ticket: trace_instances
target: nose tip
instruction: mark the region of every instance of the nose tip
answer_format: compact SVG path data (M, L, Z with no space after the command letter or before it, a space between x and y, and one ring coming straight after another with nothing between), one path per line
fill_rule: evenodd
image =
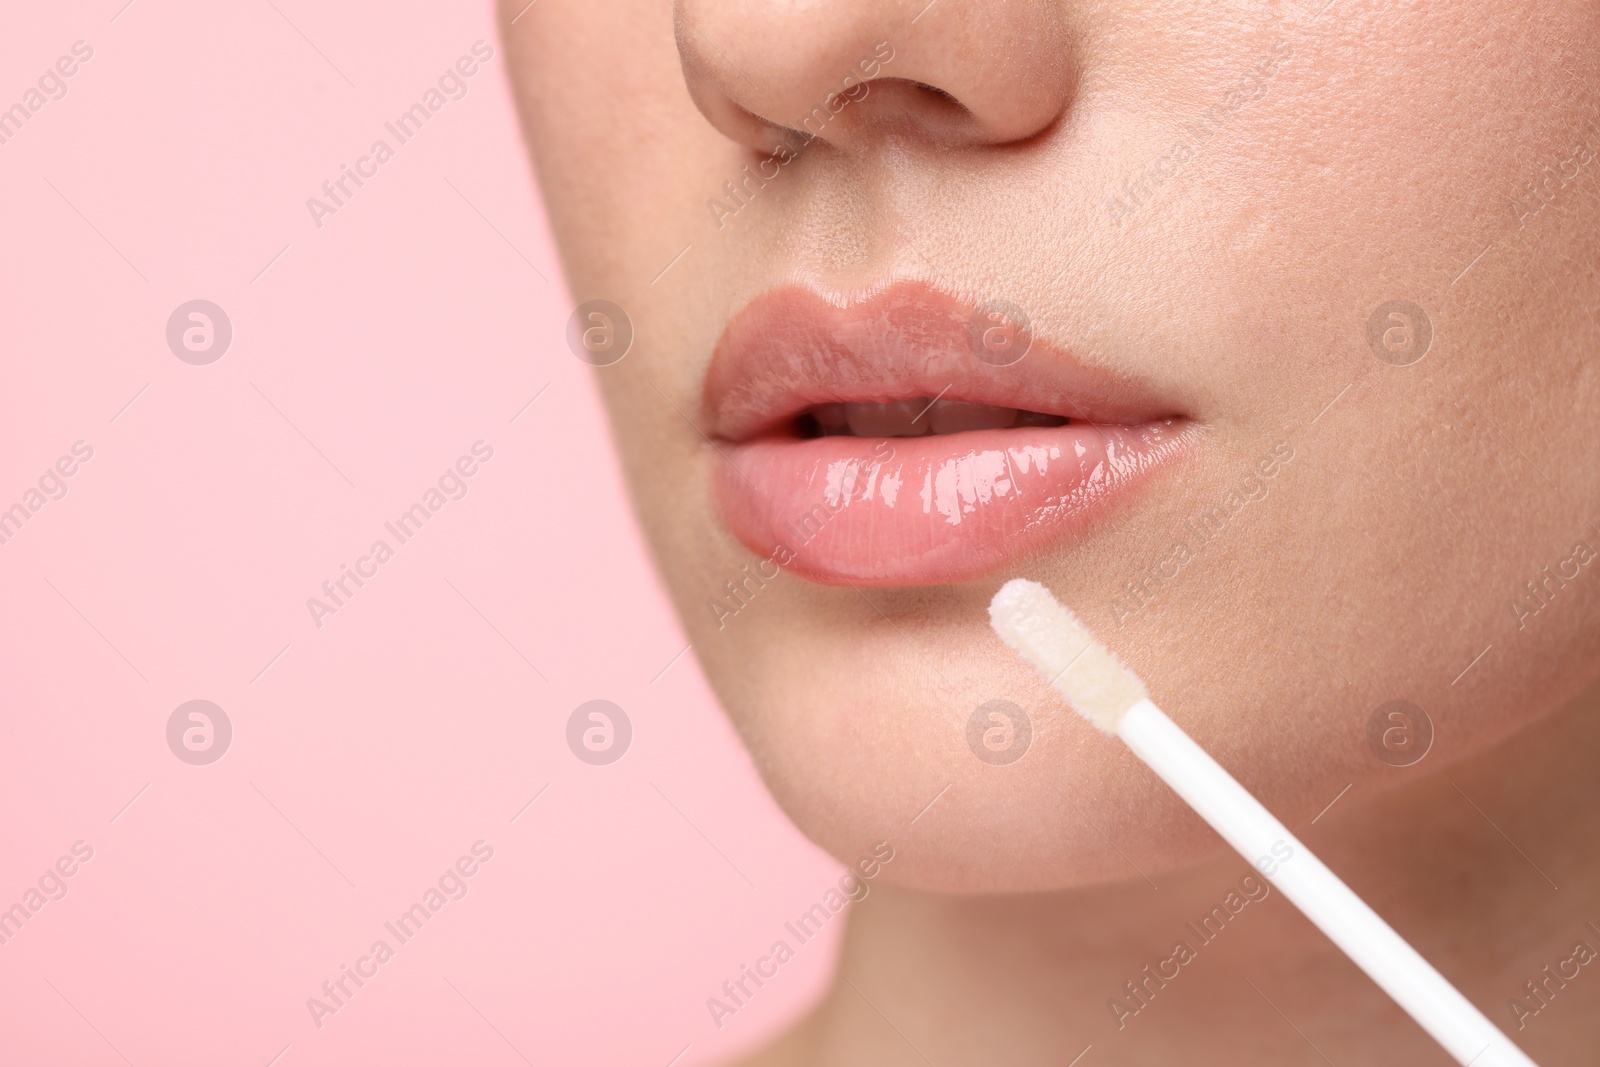
M1048 128L1064 112L1073 92L1075 75L1070 36L1060 4L1037 0L825 0L804 4L754 0L676 0L674 11L678 49L690 95L707 119L730 140L770 153L777 140L820 139L842 148L861 147L890 134L948 147L1005 144L1025 140Z

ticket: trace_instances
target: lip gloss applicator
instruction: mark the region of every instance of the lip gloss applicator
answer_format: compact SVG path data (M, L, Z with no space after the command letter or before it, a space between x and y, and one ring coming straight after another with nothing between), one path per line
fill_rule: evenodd
M1007 582L994 596L989 611L992 627L1003 640L1042 673L1075 710L1100 730L1118 737L1424 1029L1460 1064L1472 1067L1537 1067L1531 1060L1151 700L1142 682L1041 584L1020 578ZM1278 862L1273 846L1290 845L1289 859Z

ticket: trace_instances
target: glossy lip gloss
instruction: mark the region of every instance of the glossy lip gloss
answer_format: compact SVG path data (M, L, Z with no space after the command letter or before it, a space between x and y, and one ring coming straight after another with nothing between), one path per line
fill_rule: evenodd
M752 552L789 556L788 569L817 582L882 586L940 584L973 578L1082 532L1127 500L1151 471L1186 454L1194 438L1192 426L1175 406L1134 382L1082 363L1038 340L1017 363L996 367L973 354L970 306L924 283L904 282L841 306L799 286L779 289L760 297L728 323L707 375L705 402L722 457L713 473L717 505L727 526ZM797 428L803 416L820 405L922 402L933 397L1035 413L1034 424L916 436L806 436Z

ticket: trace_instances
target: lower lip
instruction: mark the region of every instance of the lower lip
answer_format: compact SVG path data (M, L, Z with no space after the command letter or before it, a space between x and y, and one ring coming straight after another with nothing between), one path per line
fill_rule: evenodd
M746 547L804 577L822 583L882 586L942 584L972 579L1081 535L1128 500L1150 472L1186 453L1191 436L1185 423L1168 420L1133 426L1095 426L1081 423L907 438L762 438L721 448L729 463L717 463L716 494L725 523Z

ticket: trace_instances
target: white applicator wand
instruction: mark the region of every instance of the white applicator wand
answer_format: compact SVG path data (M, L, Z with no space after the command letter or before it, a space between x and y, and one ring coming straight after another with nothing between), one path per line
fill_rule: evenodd
M990 624L1003 640L1037 668L1079 713L1100 729L1117 736L1246 859L1250 861L1459 1063L1473 1067L1537 1067L1532 1061L1158 707L1149 698L1143 683L1039 583L1018 579L1007 582L990 602Z

